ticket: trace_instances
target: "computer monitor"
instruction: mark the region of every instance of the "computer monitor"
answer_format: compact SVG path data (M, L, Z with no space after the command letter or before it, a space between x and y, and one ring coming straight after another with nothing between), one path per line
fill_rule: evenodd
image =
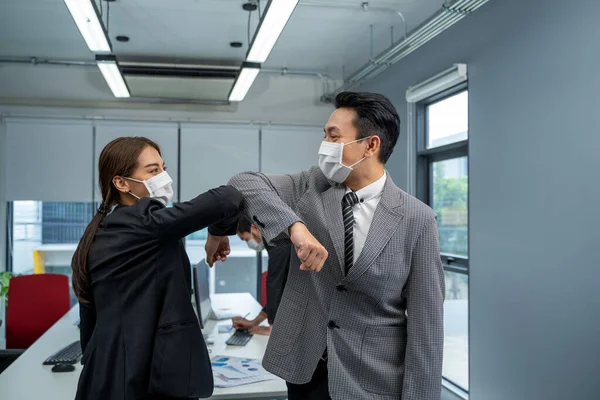
M194 294L198 316L201 328L204 329L210 313L211 311L211 307L209 285L209 265L203 260L193 267Z

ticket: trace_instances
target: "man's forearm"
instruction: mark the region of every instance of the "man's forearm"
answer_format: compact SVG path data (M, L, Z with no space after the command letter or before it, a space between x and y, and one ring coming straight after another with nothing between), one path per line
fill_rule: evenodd
M295 223L301 220L293 210L299 193L297 180L301 180L298 175L283 175L269 177L263 174L246 172L235 176L228 183L239 190L244 198L243 212L260 230L267 243L282 244L289 240L289 227Z
M268 316L265 310L263 309L256 318L252 321L254 323L252 324L258 325L260 324L268 318Z

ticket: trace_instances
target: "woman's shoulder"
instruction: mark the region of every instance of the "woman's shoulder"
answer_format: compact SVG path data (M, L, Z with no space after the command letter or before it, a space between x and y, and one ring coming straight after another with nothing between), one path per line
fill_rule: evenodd
M134 217L146 215L166 207L159 201L155 199L151 198L141 198L134 204L129 206L125 205L118 205L106 216L105 221L109 222L120 219L124 217Z

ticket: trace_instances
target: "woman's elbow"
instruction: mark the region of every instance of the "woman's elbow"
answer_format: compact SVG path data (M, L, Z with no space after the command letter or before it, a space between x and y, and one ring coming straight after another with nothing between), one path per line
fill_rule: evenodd
M226 191L226 197L229 202L228 207L227 214L231 214L239 212L241 210L243 203L243 197L240 191L233 186L229 185L224 187Z

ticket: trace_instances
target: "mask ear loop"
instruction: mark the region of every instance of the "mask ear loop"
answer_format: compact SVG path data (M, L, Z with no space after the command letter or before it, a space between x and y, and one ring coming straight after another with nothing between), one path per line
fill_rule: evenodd
M370 138L374 136L375 135L372 135L367 137L359 139L356 140L342 145L342 155L343 157L343 147L347 145L365 140ZM363 158L359 160L353 164L349 166L348 167L348 168L352 168L358 164L366 159L366 157L363 157ZM341 161L340 159L340 163L343 167L344 166Z
M123 177L124 179L139 183L143 184L151 197L152 197L153 193L151 189L149 187L147 183L147 181L138 180L133 178L125 177ZM133 193L134 192L129 191L128 193L140 200L141 198Z
M376 135L371 135L369 136L368 136L364 138L359 139L343 144L344 146L354 143L362 141L370 138Z
M353 164L348 167L351 168L352 168L367 158L365 157L363 157L363 158Z

